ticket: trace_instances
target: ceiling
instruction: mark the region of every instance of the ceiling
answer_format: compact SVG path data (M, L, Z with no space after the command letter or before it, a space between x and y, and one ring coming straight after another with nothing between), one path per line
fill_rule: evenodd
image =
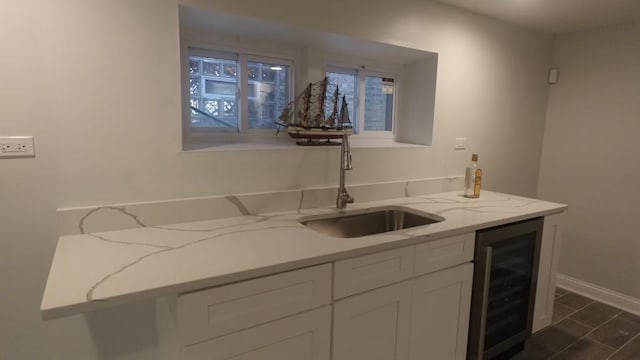
M548 33L564 33L611 25L640 22L640 0L437 0L437 1L496 18L525 27Z

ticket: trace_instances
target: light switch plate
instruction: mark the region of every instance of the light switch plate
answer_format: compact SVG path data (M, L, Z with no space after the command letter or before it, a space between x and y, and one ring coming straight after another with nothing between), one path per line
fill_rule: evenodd
M466 149L466 144L467 138L463 137L461 137L455 139L455 149L457 150L461 150Z
M33 136L0 136L0 158L30 157L35 157L35 153L34 142Z

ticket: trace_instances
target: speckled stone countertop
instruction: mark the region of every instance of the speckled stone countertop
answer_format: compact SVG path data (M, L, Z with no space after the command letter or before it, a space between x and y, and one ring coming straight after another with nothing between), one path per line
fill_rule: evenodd
M296 221L303 216L337 213L337 209L330 207L315 208L257 214L252 214L238 198L231 196L224 198L243 215L218 219L180 223L169 225L148 225L132 210L122 207L97 207L85 213L78 222L79 233L60 236L41 305L42 318L49 319L90 311L117 304L186 292L393 248L425 242L444 237L567 210L566 205L492 192L484 191L479 199L465 199L459 191L357 203L349 206L349 210L389 205L399 205L444 217L445 221L400 231L349 239L331 237L312 231ZM98 211L107 208L134 224L132 228L94 233L86 224Z

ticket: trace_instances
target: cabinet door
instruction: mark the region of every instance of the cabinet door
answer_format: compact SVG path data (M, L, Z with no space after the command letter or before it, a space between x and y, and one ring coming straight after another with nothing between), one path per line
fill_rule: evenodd
M466 356L473 272L473 264L467 263L453 268L443 270L417 278L413 282L411 323L410 360L438 359L457 360L464 360Z
M553 311L556 283L557 272L560 252L560 245L564 213L550 215L545 217L542 237L538 273L532 332L536 332L552 324Z
M334 305L333 360L406 360L408 357L410 316L411 280L396 284L338 301Z
M285 359L306 360L330 360L331 306L322 308L268 323L193 345L186 346L183 351L185 360L281 360Z

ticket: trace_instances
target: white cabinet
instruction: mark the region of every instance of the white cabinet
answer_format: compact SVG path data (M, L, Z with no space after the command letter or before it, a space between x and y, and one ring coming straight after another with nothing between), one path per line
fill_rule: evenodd
M221 360L269 360L273 359L318 360L464 360L466 356L473 275L472 260L476 234L472 232L410 246L246 281L178 296L175 304L177 345L169 358ZM545 217L542 240L533 328L534 332L551 324L563 213Z
M333 360L404 360L408 359L410 314L411 308L411 281L407 281L368 292L335 302L334 307Z
M273 359L320 360L408 360L411 325L411 309L414 269L413 262L415 247L410 246L342 261L335 264L335 297L347 297L333 302L333 313L331 306L310 310L331 303L331 263L182 295L177 298L176 305L179 344L176 357L188 360L269 360Z
M556 282L560 250L562 229L565 212L551 215L545 217L541 244L536 291L532 332L536 332L550 325L552 321Z
M286 359L305 360L330 360L331 306L322 308L272 322L196 344L185 347L183 352L185 360L282 360Z
M472 232L358 257L181 295L175 301L177 344L165 358L192 360L269 360L273 359L318 360L462 360L466 359L473 275L473 255L476 235ZM542 238L533 328L534 332L551 324L563 217L563 213L545 216Z
M333 360L415 360L432 359L463 360L466 356L467 339L473 271L473 264L467 263L368 292L335 302L334 309Z
M332 360L420 360L429 359L464 360L466 352L473 272L472 261L475 233L466 233L459 235L427 242L420 245L392 250L337 262L334 269L334 299L354 295L334 302Z
M170 344L160 351L159 359L208 360L281 360L285 359L308 360L330 360L331 348L331 294L332 264L328 263L209 289L183 294L159 309L159 318L172 318L160 314L175 313L175 320L161 321L159 332Z
M420 277L413 280L410 340L410 360L436 359L459 360L464 360L466 356L473 271L473 264L467 263L455 267Z
M333 325L330 306L314 310L310 310L331 303L331 263L182 295L176 299L182 358L186 360L254 360L287 359L306 360L405 360L463 354L466 346L466 330L468 323L472 268L469 247L473 248L473 238L467 234L419 245L419 262L414 265L416 246L405 247L336 262L334 266L334 298L342 298L333 302ZM331 348L331 326L333 326L333 347ZM429 274L416 278L416 272Z

